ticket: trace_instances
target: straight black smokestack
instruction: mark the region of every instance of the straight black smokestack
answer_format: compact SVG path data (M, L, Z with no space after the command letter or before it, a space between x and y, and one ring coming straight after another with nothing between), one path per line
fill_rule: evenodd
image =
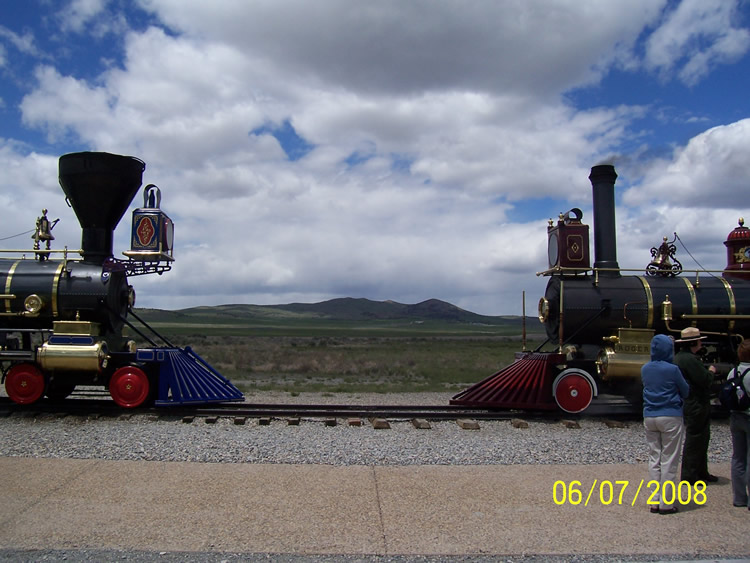
M592 168L589 178L592 185L593 194L594 244L595 257L594 268L619 269L617 257L615 218L615 204L614 187L617 176L613 165L597 165ZM619 276L619 272L602 272L603 275Z

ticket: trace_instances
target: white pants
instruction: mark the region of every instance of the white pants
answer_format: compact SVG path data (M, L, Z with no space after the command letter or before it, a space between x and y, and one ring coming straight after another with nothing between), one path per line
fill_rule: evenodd
M644 425L646 432L646 438L649 450L649 479L659 482L659 494L655 497L660 501L659 508L663 510L672 509L672 504L667 504L663 502L664 497L663 493L665 484L671 481L671 486L676 486L675 479L677 475L682 447L683 427L683 416L661 416L659 417L644 417ZM674 498L672 491L668 491L667 498Z

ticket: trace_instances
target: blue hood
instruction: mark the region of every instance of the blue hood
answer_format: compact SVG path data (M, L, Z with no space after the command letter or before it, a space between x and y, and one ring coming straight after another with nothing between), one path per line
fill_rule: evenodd
M674 355L674 345L672 339L665 335L659 334L654 336L651 342L651 361L661 361L672 362Z

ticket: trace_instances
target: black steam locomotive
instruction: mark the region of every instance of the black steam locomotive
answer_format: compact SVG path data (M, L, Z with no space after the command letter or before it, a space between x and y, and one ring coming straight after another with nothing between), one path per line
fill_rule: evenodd
M494 408L559 409L572 413L584 411L600 393L622 395L637 401L640 397L640 367L650 359L650 340L657 333L676 335L685 327L696 326L708 337L706 363L717 364L719 374L726 374L736 360L736 349L744 334L750 333L750 231L742 220L726 239L727 267L721 272L696 271L688 274L674 256L674 244L665 241L653 249L651 262L636 274L620 268L617 261L614 204L614 186L617 175L612 165L592 167L590 178L593 190L595 260L592 269L590 262L588 226L581 222L582 214L577 208L561 215L556 224L552 221L547 225L549 268L540 274L550 277L544 297L539 301L539 318L545 327L547 341L534 352L518 352L516 362L453 397L451 404ZM554 347L554 351L540 352L546 346Z
M158 405L205 403L243 400L242 393L189 348L174 347L134 314L135 292L127 277L168 271L173 261L173 223L160 207L161 191L151 183L144 188L144 207L134 210L130 251L123 252L128 259L117 259L112 255L114 230L140 187L145 164L137 158L106 153L83 152L64 155L59 160L59 179L67 201L76 213L82 228L81 250L75 252L51 250L53 222L49 221L44 210L36 225L33 251L2 251L17 257L0 258L0 365L7 395L18 404L31 404L43 397L65 398L78 386L93 385L107 388L113 400L122 407L131 408L154 402ZM141 349L123 333L126 326L142 337L150 346ZM141 329L134 325L130 319L139 321Z

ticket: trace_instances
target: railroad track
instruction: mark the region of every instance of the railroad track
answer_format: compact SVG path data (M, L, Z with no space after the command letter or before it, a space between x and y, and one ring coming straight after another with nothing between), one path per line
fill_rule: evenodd
M0 397L0 417L15 414L30 416L41 414L116 417L125 414L149 414L161 417L221 417L234 418L238 417L255 418L265 417L278 418L292 417L313 419L350 418L404 420L420 419L433 420L448 420L469 419L480 420L537 419L586 418L593 417L632 418L641 414L632 404L623 398L615 397L595 401L584 413L577 415L568 414L561 411L541 411L486 409L453 405L381 405L323 404L245 403L232 403L209 406L177 406L124 410L116 405L106 394L88 394L57 401L42 400L32 405L18 405L4 397Z

